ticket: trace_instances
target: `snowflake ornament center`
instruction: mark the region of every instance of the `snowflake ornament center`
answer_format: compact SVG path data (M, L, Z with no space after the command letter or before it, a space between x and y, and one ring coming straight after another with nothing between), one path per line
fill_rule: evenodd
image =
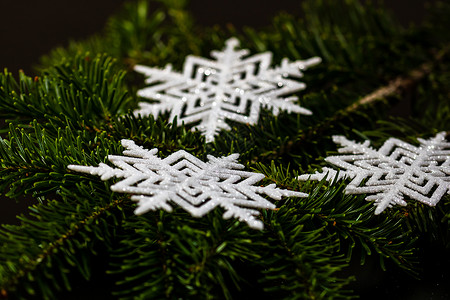
M225 209L224 218L234 217L246 222L250 227L257 229L263 229L263 223L255 217L259 214L258 208L267 209L274 209L275 205L260 195L264 194L276 200L280 200L282 196L301 197L306 197L308 194L276 188L274 184L267 186L255 186L254 184L265 178L262 174L243 171L244 166L237 162L239 155L235 154L226 157L218 158L209 155L207 163L182 150L178 151L163 159L156 156L157 149L146 150L129 140L122 140L122 144L126 149L123 156L111 155L107 159L118 168L113 168L106 164L102 163L97 167L74 165L68 165L69 170L101 176L101 180L107 180L114 177L123 179L110 187L112 191L132 194L131 199L139 203L134 213L142 214L150 210L163 209L170 212L172 208L169 203L177 204L195 217L202 217L213 209L219 206Z
M226 119L242 123L254 124L258 121L261 107L265 107L271 110L275 116L282 110L303 114L310 114L312 112L293 103L298 98L294 97L283 98L283 96L305 89L305 84L294 80L303 77L302 71L320 62L318 57L290 62L285 58L279 67L271 68L272 54L268 52L255 55L248 57L249 51L245 49L235 50L239 45L239 40L232 38L226 41L226 45L223 51L212 51L211 55L214 60L193 56L188 56L185 62L182 73L174 72L169 64L164 70L138 65L134 67L136 71L144 74L147 78L146 82L149 86L138 91L138 96L159 102L155 103L139 102L140 108L133 113L143 116L153 115L157 117L160 113L171 112L171 119L177 117L180 123L192 124L204 134L207 142L211 142L221 129L229 130L230 126L226 123Z

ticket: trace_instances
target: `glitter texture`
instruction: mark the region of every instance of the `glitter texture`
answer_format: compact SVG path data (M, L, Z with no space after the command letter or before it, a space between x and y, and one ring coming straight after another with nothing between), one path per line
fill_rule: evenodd
M239 154L233 154L229 156L220 158L208 155L208 162L204 162L183 150L178 151L163 159L156 156L158 149L148 150L138 146L132 140L122 140L122 144L126 149L123 156L109 155L108 160L118 168L113 168L101 162L98 167L74 165L68 165L69 170L101 176L102 181L115 177L124 179L111 186L111 191L134 194L131 199L139 203L134 213L139 215L151 210L163 209L170 212L173 208L168 204L172 202L178 205L195 217L201 217L218 206L226 209L223 217L227 219L233 217L246 222L252 229L263 229L263 223L254 217L260 213L255 209L275 209L275 205L264 198L259 194L264 194L275 200L280 200L282 196L303 197L309 196L304 193L276 188L275 184L264 186L253 186L264 178L263 174L241 171L245 167L237 162Z
M326 161L342 169L339 173L335 170L328 168L324 168L322 173L299 176L299 180L320 180L325 179L331 182L338 175L337 180L350 177L351 181L346 188L346 194L373 194L366 197L367 201L375 201L376 209L374 214L379 214L387 208L397 204L402 206L406 205L405 197L419 201L430 206L435 206L446 192L450 194L450 143L445 140L446 133L442 132L428 140L418 139L420 146L414 146L394 138L389 138L379 150L374 150L369 146L370 142L358 143L348 140L342 136L333 136L333 141L343 147L337 151L347 155L326 157Z
M297 97L280 97L305 89L305 84L292 79L303 77L302 71L313 65L320 63L321 59L317 57L291 62L287 59L283 59L279 67L271 68L272 53L266 52L245 58L249 53L247 49L235 50L239 45L239 40L232 38L226 41L226 45L224 51L212 51L211 55L215 60L192 56L188 56L184 64L183 73L173 72L170 64L164 69L152 68L140 65L135 66L136 71L144 74L147 78L146 82L149 86L138 91L139 96L153 100L158 103L139 102L140 108L135 111L135 115L147 116L152 115L157 116L165 112L171 112L170 119L177 117L180 124L195 124L194 128L199 129L206 138L206 142L212 142L220 130L231 130L225 119L246 124L257 124L261 106L270 109L275 116L282 110L296 113L310 115L310 111L294 103Z

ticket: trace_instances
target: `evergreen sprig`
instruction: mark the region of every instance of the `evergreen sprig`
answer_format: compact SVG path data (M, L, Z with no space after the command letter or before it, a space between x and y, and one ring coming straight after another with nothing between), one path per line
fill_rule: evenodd
M50 68L40 77L36 76L34 79L20 72L18 82L14 79L12 74L6 71L0 75L0 81L2 85L0 89L0 116L4 118L11 118L10 122L19 126L33 120L38 120L39 123L46 124L51 123L55 126L65 126L69 120L75 126L79 128L87 127L92 128L98 127L103 122L112 116L123 113L130 101L124 82L125 71L115 69L114 59L105 55L99 55L93 59L83 55L78 55L74 58L67 58L60 64Z
M99 253L99 249L112 249L112 244L115 228L120 224L121 210L125 199L112 199L111 193L102 193L103 189L98 184L86 183L79 186L76 194L64 188L60 191L58 199L30 207L30 217L20 217L21 222L20 226L4 225L0 235L2 243L1 249L0 282L3 295L11 293L11 297L27 299L32 296L45 299L54 299L59 291L71 291L73 278L82 277L85 281L91 279L93 259L99 259L92 256ZM87 197L92 200L86 202ZM74 271L78 274L74 277Z

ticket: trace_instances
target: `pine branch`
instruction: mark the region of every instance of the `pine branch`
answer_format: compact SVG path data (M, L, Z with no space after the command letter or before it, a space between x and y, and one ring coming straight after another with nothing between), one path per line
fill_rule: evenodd
M431 61L424 63L416 69L410 71L408 76L400 76L392 80L388 85L381 87L345 108L336 112L333 116L318 124L307 129L307 131L296 137L295 141L288 141L285 145L280 148L280 151L274 153L270 153L268 159L273 159L276 157L283 156L289 153L292 153L293 149L301 148L303 143L312 139L317 136L326 136L325 132L329 131L332 127L340 121L351 116L353 114L358 113L362 110L370 109L376 102L384 101L388 98L399 96L404 93L404 92L413 88L421 81L433 71L434 66L438 65L448 54L450 50L450 46L446 46L437 53Z
M0 174L2 191L8 191L7 197L16 198L24 194L32 194L38 197L57 191L64 182L71 182L70 176L66 176L66 165L77 162L93 163L97 161L103 161L108 153L122 147L109 140L105 139L105 134L93 135L85 131L81 132L73 128L69 122L66 128L58 128L53 131L50 126L46 129L35 121L30 124L32 131L17 129L11 124L8 139L0 139ZM81 138L89 138L87 145L81 143ZM90 139L96 140L98 144L91 144ZM79 177L75 176L75 183ZM95 151L96 146L101 146Z
M344 195L343 190L346 185L334 182L324 190L325 180L316 185L309 183L300 186L297 173L292 174L281 166L276 166L273 162L270 168L259 163L258 170L267 176L266 178L287 189L298 190L309 193L309 197L296 204L297 200L289 200L281 206L280 210L294 206L297 208L292 210L292 219L296 216L305 216L309 219L319 221L310 230L323 226L328 234L335 235L340 239L339 246L341 253L347 251L346 261L353 259L352 255L354 246L361 249L361 262L363 263L366 255L371 255L375 253L379 256L381 265L384 269L384 259L392 260L398 265L413 274L417 274L417 266L413 235L408 225L410 221L402 211L381 217L374 221L373 217L374 207L369 203L364 203L364 197L352 195ZM406 247L404 241L407 237L411 237ZM280 213L278 209L276 214ZM305 226L305 223L300 223Z
M342 192L345 187L344 184L333 183L322 192L325 182L321 181L309 194L311 195L304 202L297 204L299 207L299 214L304 214L318 221L321 226L325 226L330 234L337 234L341 241L340 244L341 251L347 250L347 260L353 259L352 255L352 251L355 246L361 247L361 261L363 264L365 256L373 254L372 249L379 256L382 267L384 259L391 259L398 265L413 274L416 272L416 254L414 248L414 239L406 224L407 220L400 212L381 216L375 220L373 218L374 207L369 203L364 203L364 197L356 195L346 195ZM308 191L308 187L303 187L303 190Z
M215 211L201 219L195 219L177 209L172 213L159 212L146 214L141 217L128 219L124 225L126 230L123 234L127 235L131 232L135 232L133 240L124 237L122 245L114 254L117 259L113 263L113 274L122 276L118 283L120 289L114 295L122 297L167 298L180 297L209 298L221 295L226 298L232 297L229 291L233 285L237 286L242 282L242 278L235 270L236 261L246 261L260 259L255 249L262 246L246 228L237 222L224 220L218 217L224 212Z
M145 118L139 117L135 117L132 113L118 118L113 118L101 129L107 132L111 139L118 140L125 138L133 140L142 144L149 144L153 148L157 148L164 153L171 153L181 149L188 151L193 154L206 157L204 149L205 148L204 137L197 131L188 131L184 125L179 126L176 118L170 122L163 118L155 119L151 116Z
M20 72L20 79L17 83L10 73L0 74L0 82L4 83L0 89L0 117L7 118L13 118L12 122L19 125L35 119L44 124L50 121L65 127L68 118L74 125L84 124L91 127L99 126L106 119L114 115L122 113L131 100L128 96L124 84L125 71L115 71L114 60L110 57L100 55L92 60L82 55L74 58L64 60L62 64L48 69L42 78L37 76L33 79Z
M5 226L1 233L0 238L5 244L0 248L2 264L0 282L0 288L3 294L11 292L15 295L21 295L26 298L26 294L33 295L41 294L44 299L54 299L54 293L42 280L42 276L53 276L52 286L57 290L61 290L61 283L66 290L71 290L70 280L67 278L69 270L77 269L87 281L90 277L90 267L85 262L86 256L94 254L100 238L102 246L111 245L111 241L107 236L109 230L104 230L112 225L117 227L119 220L112 215L124 206L124 198L102 203L90 203L83 199L83 194L73 197L72 191L64 189L62 192L63 196L61 200L48 202L48 204L31 207L33 219L21 218L23 224L19 226ZM77 203L81 198L84 204ZM92 195L92 191L88 189L87 193ZM96 192L98 197L104 197ZM65 216L59 213L65 211ZM82 252L88 249L86 253Z
M335 275L346 266L342 255L337 255L336 250L339 244L338 240L335 235L323 234L325 227L317 227L309 232L304 224L305 216L288 210L288 206L284 206L275 213L267 214L265 217L268 228L265 237L270 245L261 261L264 277L260 278L260 282L264 285L265 294L281 299L320 299L324 290L327 290L327 296L331 298L346 298L349 292L343 289L353 278L339 278ZM288 218L290 222L285 222L284 218Z

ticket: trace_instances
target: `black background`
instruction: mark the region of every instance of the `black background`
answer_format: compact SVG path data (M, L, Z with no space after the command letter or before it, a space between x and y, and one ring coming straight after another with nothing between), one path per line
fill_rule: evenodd
M108 17L119 10L125 0L84 0L72 1L50 0L0 0L0 69L6 68L16 74L20 68L30 75L34 75L32 65L37 63L40 56L47 53L54 47L67 45L69 40L84 38L101 30ZM352 266L352 274L358 274L357 281L353 287L364 299L382 298L387 299L446 299L449 295L446 285L450 284L448 272L442 269L449 265L447 258L440 266L441 257L448 257L448 253L434 253L428 249L430 255L425 262L427 265L422 282L414 280L402 272L380 272L377 262L368 262L364 267ZM190 8L198 24L209 26L215 24L224 25L230 22L237 27L247 26L260 27L270 25L270 21L277 11L298 12L302 1L284 0L230 0L224 1L202 0L191 0ZM426 1L418 0L385 1L385 5L402 25L408 26L412 23L420 23L425 13L424 9ZM17 223L15 215L26 210L30 200L17 203L8 199L0 199L0 223Z
M0 0L0 69L7 68L14 73L21 69L31 75L31 66L37 62L39 57L57 46L65 46L70 39L80 39L101 30L109 15L119 10L125 0L79 0L75 1L53 0ZM228 0L224 1L204 0L190 0L190 7L193 14L199 24L207 25L231 23L237 27L248 26L258 27L269 25L272 18L279 10L295 13L299 11L302 1L288 0ZM419 0L395 0L384 3L402 24L407 25L411 22L418 22L423 18L425 1Z

